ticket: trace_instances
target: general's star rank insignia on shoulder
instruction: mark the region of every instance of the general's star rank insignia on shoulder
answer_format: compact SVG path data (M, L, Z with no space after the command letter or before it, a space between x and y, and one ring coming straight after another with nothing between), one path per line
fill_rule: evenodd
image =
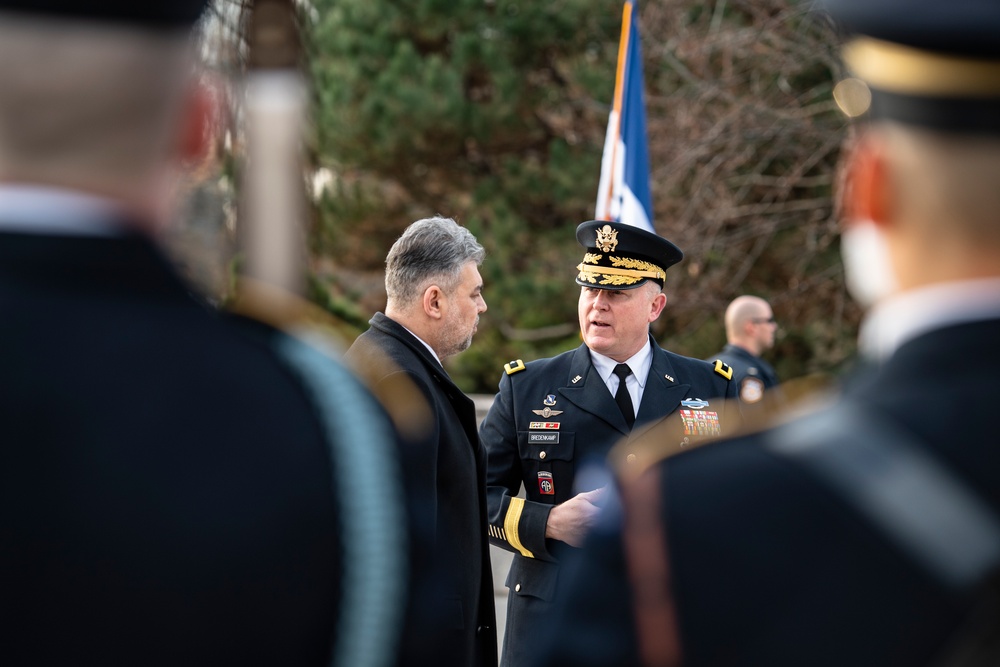
M723 377L727 380L731 380L733 376L733 371L731 367L724 363L721 359L716 359L714 365L714 371Z
M521 359L517 359L509 362L504 365L504 369L507 375L511 375L518 372L525 370L526 366Z

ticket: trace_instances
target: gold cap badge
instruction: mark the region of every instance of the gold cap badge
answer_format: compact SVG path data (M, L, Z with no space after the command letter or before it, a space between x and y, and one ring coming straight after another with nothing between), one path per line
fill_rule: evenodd
M617 236L618 232L609 225L606 225L596 230L596 246L600 248L603 252L613 252L618 244Z

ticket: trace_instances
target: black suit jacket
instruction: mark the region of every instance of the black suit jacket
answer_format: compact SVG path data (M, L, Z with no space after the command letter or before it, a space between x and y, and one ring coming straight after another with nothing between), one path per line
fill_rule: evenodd
M577 488L577 475L587 463L600 467L612 446L631 435L614 398L592 364L589 348L585 345L552 358L529 362L524 369L503 375L492 408L481 426L481 436L489 454L488 493L491 543L516 554L506 583L510 591L502 662L515 667L523 665L535 655L544 636L543 623L552 612L552 603L562 588L558 561L575 550L563 543L545 538L545 525L551 507L592 488ZM735 416L726 414L726 403L716 397L735 397L730 381L708 363L674 354L653 344L652 363L631 436L637 435L658 421L683 409L682 400L702 399L708 402L691 413L701 413L722 426ZM523 483L527 499L516 497Z
M418 442L405 443L406 476L409 496L427 505L419 532L433 537L432 571L420 571L417 575L435 582L417 595L432 596L433 600L416 600L417 606L429 611L415 614L417 622L433 624L437 664L495 666L497 661L496 626L489 549L485 531L486 520L485 483L486 454L477 434L475 404L458 388L426 347L403 327L380 312L370 320L370 329L358 337L345 356L346 360L380 383L391 383L397 374L403 374L418 388L433 412L432 431Z
M941 579L838 486L800 459L775 450L776 442L794 432L798 444L810 444L809 421L800 426L715 444L668 459L653 468L659 479L656 497L669 560L670 588L679 621L683 665L812 665L901 666L928 665L945 651L975 600L970 591ZM855 382L844 398L892 428L895 435L881 439L925 455L975 497L996 517L1000 516L1000 450L994 416L1000 396L995 383L1000 367L994 351L1000 336L1000 319L940 328L905 343L879 370ZM611 510L584 550L585 558L572 575L573 594L548 632L555 638L532 665L637 665L635 596L626 576L620 512ZM845 449L869 434L874 421L858 419L841 425L840 446ZM858 469L877 480L890 469L871 456ZM916 488L917 497L932 489Z
M276 332L262 327L251 333L197 302L153 243L135 234L110 239L0 233L0 596L0 660L3 664L202 665L326 665L343 626L344 519L337 501L330 436L305 385L271 347ZM385 645L394 646L397 630L385 627ZM388 460L381 473L391 478L397 474ZM353 386L349 375L341 373L341 385ZM351 395L366 395L358 384Z

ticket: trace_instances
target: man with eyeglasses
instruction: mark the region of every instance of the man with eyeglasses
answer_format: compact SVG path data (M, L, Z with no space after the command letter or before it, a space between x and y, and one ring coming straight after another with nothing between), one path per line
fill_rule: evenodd
M996 420L1000 363L995 352L1000 335L1000 6L995 0L822 0L846 36L843 52L853 99L837 94L846 112L863 115L845 149L838 191L843 219L842 251L850 285L865 285L866 293L851 292L868 306L858 345L867 364L836 400L774 428L664 458L644 467L618 464L618 486L606 498L605 512L589 533L576 569L565 569L561 583L571 591L543 631L551 640L527 666L624 667L643 665L808 667L914 667L1000 664L1000 459ZM670 435L651 431L646 439L651 452Z
M576 239L585 250L575 278L580 290L578 309L582 345L554 357L530 361L514 360L506 365L495 400L479 431L488 453L487 493L490 543L515 554L506 582L509 592L501 667L520 667L529 663L547 639L543 623L551 619L556 601L567 592L561 568L572 559L596 517L607 477L595 472L615 443L629 443L649 429L666 422L673 432L667 447L677 450L691 448L734 430L739 418L731 369L721 361L708 363L663 350L651 334L650 325L661 316L668 301L664 289L667 269L683 260L683 252L670 241L653 233L619 222L589 221L577 226Z
M725 315L725 324L727 343L723 350L709 359L720 359L734 370L733 381L738 388L740 399L747 404L757 403L764 397L765 391L777 386L779 382L775 371L771 365L759 356L765 351L773 347L777 326L771 307L767 301L756 296L744 295L733 300L727 308Z

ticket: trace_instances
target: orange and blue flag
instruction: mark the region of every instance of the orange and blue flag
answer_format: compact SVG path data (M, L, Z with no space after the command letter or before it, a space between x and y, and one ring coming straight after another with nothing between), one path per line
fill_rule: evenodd
M596 219L621 222L654 232L650 188L642 61L640 39L634 4L629 0L624 6L613 107L609 116L595 215Z

